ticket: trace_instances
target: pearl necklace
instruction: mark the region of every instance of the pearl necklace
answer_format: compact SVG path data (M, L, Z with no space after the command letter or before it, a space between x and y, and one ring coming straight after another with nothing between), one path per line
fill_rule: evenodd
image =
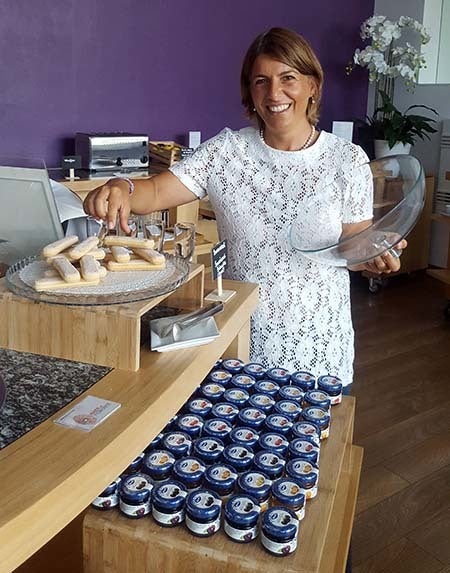
M316 130L314 125L312 125L310 134L305 142L298 150L299 151L303 150L311 146L315 133ZM264 138L264 132L261 128L259 134L262 142L267 145Z

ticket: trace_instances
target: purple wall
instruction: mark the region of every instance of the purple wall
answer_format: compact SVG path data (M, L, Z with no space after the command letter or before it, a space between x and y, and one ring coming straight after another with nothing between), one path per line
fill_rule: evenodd
M324 67L326 75L321 127L329 130L333 119L347 120L366 115L367 75L357 71L350 77L345 76L345 67L359 41L359 24L373 12L373 0L348 0L344 3L331 0L304 2L297 0L95 0L2 0L0 4L0 156L25 156L44 157L49 167L60 165L60 155L73 153L73 139L75 131L126 131L147 133L151 139L175 139L183 143L188 130L201 130L204 140L226 126L237 128L247 124L240 104L239 79L241 61L249 44L257 34L273 26L289 27L304 35L312 44Z

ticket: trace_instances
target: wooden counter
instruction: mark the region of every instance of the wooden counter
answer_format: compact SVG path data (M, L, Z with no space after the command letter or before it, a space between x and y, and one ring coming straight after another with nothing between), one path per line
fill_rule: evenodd
M261 546L259 540L246 544L234 543L221 530L210 538L194 538L183 525L170 529L159 527L151 517L135 520L126 519L117 509L106 513L89 508L84 521L84 573L260 573L278 573L281 569L286 573L344 573L351 532L362 457L362 449L352 444L355 399L351 397L345 397L341 405L333 407L330 437L321 444L319 492L316 498L307 502L305 519L300 524L298 551L281 559L267 553Z
M224 280L224 288L236 290L237 294L226 305L224 311L215 318L222 336L207 345L174 352L160 353L141 350L141 369L136 372L115 369L85 393L122 403L122 407L102 424L88 434L64 428L53 423L54 416L25 435L0 452L0 484L2 492L0 519L0 573L11 572L52 538L83 510L102 489L112 481L148 444L190 395L220 356L248 358L249 317L257 303L257 285ZM214 290L211 284L204 292ZM70 408L72 404L59 413Z

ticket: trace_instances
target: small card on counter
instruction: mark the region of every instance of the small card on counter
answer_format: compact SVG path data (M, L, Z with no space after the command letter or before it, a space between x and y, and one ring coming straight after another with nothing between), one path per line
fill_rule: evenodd
M59 418L54 420L55 423L71 428L82 430L87 432L92 430L101 423L115 411L119 408L122 404L92 396L87 396Z

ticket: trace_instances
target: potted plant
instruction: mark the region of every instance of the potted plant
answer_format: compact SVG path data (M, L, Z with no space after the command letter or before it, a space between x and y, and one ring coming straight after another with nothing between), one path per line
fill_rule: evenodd
M381 157L401 153L409 153L411 147L418 138L424 140L425 138L430 139L430 134L437 131L431 124L436 121L434 118L409 112L414 109L422 108L434 113L437 117L437 112L432 108L425 105L411 105L402 113L396 108L387 94L383 90L378 90L382 103L379 107L375 109L373 117L367 120L371 130L374 143L375 157Z
M352 61L346 69L348 75L356 65L367 68L370 82L375 84L374 111L372 117L364 121L357 121L356 125L363 128L363 137L368 141L387 141L386 145L381 152L385 155L399 152L399 143L403 153L408 153L411 146L417 138L423 138L436 131L430 124L435 120L433 118L407 113L414 108L425 108L437 115L436 111L423 105L412 105L403 114L393 105L395 80L401 77L409 91L413 91L420 71L426 64L424 57L417 48L406 42L402 45L400 41L403 32L409 30L419 35L421 45L429 42L430 37L423 25L410 17L402 16L395 22L388 20L385 16L375 15L364 21L361 27L361 38L371 42L363 50L356 49ZM377 144L376 156L379 157L381 144Z

